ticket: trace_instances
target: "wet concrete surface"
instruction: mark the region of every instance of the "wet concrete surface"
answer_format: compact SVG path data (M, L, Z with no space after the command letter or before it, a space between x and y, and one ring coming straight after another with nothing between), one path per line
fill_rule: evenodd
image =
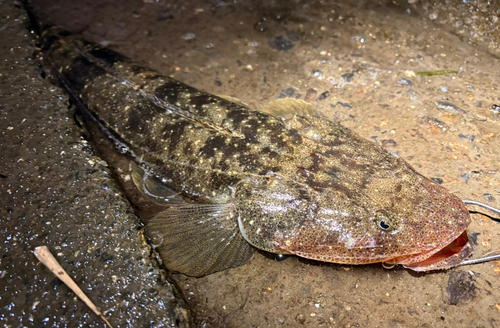
M95 1L87 3L41 0L33 2L51 22L123 53L145 65L205 91L237 97L256 109L279 97L301 98L315 105L319 114L339 122L405 158L412 166L462 198L479 200L500 208L500 157L499 72L499 5L483 1L377 1L342 2L304 1L283 2L169 1ZM142 309L115 296L125 287L112 279L132 268L146 274L151 267L148 248L142 243L139 224L112 185L106 165L94 156L66 111L64 93L37 78L35 63L24 62L22 72L10 72L11 63L4 64L2 79L19 79L30 69L30 83L41 83L49 92L52 112L42 106L26 115L15 109L18 99L9 108L2 102L2 197L2 227L7 227L5 250L2 261L2 278L9 285L2 295L3 318L28 325L30 318L60 320L74 314L74 322L98 322L42 268L36 265L29 249L42 241L57 248L68 270L94 291L96 285L107 286L103 309L112 308L118 320L124 320L126 306L131 306L130 321L157 316L161 311L149 305ZM280 262L258 252L247 265L197 279L177 274L173 276L199 327L500 327L500 263L494 262L434 273L417 274L398 268L387 270L380 265L352 266L319 263L291 257ZM499 225L482 214L474 214L469 232L475 235L475 257L499 248ZM20 25L3 37L19 35L15 45L25 45L12 60L28 59L30 41ZM156 282L159 277L156 273L144 280L153 284L156 298L176 303ZM129 242L125 250L115 251L116 236L123 236L123 230L110 238L112 229L126 229ZM113 266L91 269L103 260L94 251L113 255ZM47 292L42 299L31 300L32 290ZM11 93L22 99L18 91L2 91L4 100ZM37 146L42 140L56 142L55 146ZM69 203L70 207L58 207L51 199ZM41 286L39 280L53 283L50 288ZM174 315L165 310L168 323ZM16 315L9 319L9 307ZM81 258L72 257L78 249ZM133 265L145 260L144 266ZM15 17L24 17L20 10Z
M0 241L2 245L0 263L0 320L2 327L103 327L103 322L56 277L36 260L32 250L37 246L47 245L62 266L115 327L169 327L181 325L185 311L180 306L157 263L150 258L151 249L145 241L141 223L133 213L127 201L123 199L110 175L107 164L94 155L67 106L67 97L61 90L40 77L40 71L34 57L34 41L26 27L26 13L9 1L0 2L0 144L0 212L1 228Z

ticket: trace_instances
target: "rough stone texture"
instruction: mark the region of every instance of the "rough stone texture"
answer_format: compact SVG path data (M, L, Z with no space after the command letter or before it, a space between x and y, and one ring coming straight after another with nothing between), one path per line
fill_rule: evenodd
M58 279L35 258L32 250L37 246L46 244L63 267L115 327L175 327L177 301L172 294L172 288L164 280L158 265L149 258L151 250L145 241L140 222L132 212L127 201L122 198L109 174L106 164L93 154L67 107L67 96L59 89L41 78L37 63L34 57L34 41L27 28L25 12L10 1L0 1L0 219L1 225L0 242L2 246L0 253L0 320L5 327L103 327L103 322Z

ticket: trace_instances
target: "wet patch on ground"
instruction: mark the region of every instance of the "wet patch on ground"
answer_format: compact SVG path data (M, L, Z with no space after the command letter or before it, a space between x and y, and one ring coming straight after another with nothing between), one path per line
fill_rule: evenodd
M474 274L472 273L470 274L466 272L462 271L454 271L449 273L449 277L448 284L446 288L446 291L448 295L448 303L452 305L456 305L460 303L465 303L473 300L476 298L478 291L475 283Z

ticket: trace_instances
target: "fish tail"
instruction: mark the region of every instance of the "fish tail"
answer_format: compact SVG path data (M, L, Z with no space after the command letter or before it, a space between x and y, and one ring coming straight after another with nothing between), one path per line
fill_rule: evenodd
M38 9L32 6L30 2L27 0L18 0L17 3L21 5L26 11L29 18L30 30L34 31L38 36L41 36L44 31L51 27L51 25L44 22L43 21L40 17L40 15Z
M72 34L71 32L57 28L52 24L46 21L40 17L40 13L38 8L34 7L28 0L18 0L18 3L26 10L29 20L29 29L34 32L37 37L37 45L42 52L49 50L53 44L57 42L61 39Z

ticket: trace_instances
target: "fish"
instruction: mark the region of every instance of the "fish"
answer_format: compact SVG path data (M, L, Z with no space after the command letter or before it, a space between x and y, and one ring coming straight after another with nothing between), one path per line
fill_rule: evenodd
M248 262L256 250L282 255L293 255L318 261L354 265L377 263L402 266L413 271L443 270L454 267L472 254L472 246L466 230L472 220L463 201L443 187L419 173L401 157L360 136L340 124L316 115L312 105L297 99L278 99L257 111L237 99L209 94L136 63L122 54L61 29L37 23L43 70L50 79L65 89L79 112L101 130L119 152L130 160L130 176L141 195L163 208L145 225L150 241L168 270L199 277L242 265Z

